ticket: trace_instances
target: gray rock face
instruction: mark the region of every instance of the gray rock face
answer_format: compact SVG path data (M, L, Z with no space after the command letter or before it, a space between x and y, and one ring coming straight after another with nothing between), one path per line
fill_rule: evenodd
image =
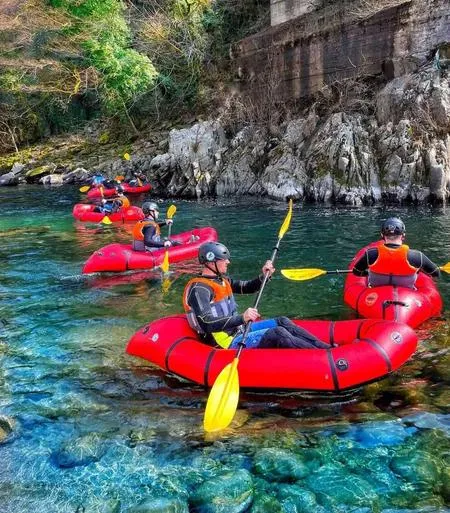
M294 119L279 127L277 138L270 135L276 132L248 126L228 142L217 122L196 124L190 129L174 130L170 133L168 153L154 157L149 168L156 172L162 191L187 197L245 195L265 195L278 199L291 197L319 202L333 202L353 205L372 204L380 201L397 202L420 202L428 200L444 201L450 194L450 91L447 79L430 64L417 72L399 77L386 84L376 96L374 115L351 112L334 112L321 118L317 117L314 106L304 117Z
M12 172L10 172L0 176L0 186L13 186L18 185L19 181L18 177Z

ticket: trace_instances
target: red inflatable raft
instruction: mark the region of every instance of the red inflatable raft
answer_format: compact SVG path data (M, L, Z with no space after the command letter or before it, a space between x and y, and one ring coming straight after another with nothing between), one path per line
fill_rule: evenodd
M92 254L85 264L82 271L83 273L106 272L121 272L132 270L152 269L162 264L166 249L163 248L152 251L134 251L131 245L127 245L115 243L103 247ZM179 241L183 245L168 247L170 264L196 258L200 245L205 242L217 240L217 234L216 230L210 227L205 227L196 229L171 236L171 240Z
M95 187L90 189L87 193L87 197L91 199L94 198L109 197L113 196L117 194L116 188L109 189L103 188L103 196L99 187ZM131 186L126 183L121 183L125 194L139 194L147 192L151 190L151 184L145 184L141 186Z
M73 210L73 215L77 220L85 222L101 222L106 215L102 213L93 211L97 206L90 204L75 204ZM143 219L144 215L141 208L135 206L131 206L127 208L122 208L118 211L106 216L113 222L119 222L123 223L131 221L137 221Z
M293 321L330 345L330 349L244 349L240 356L238 369L240 386L250 388L303 390L314 391L338 391L354 388L382 378L401 367L413 354L417 346L417 336L410 326L393 322L370 319L335 321ZM129 341L126 349L127 353L146 359L162 369L205 386L212 386L220 371L235 358L236 350L217 349L202 343L188 324L185 315L178 315L157 320L142 327Z
M416 290L394 286L383 286L371 288L367 286L367 277L359 277L350 273L346 278L344 289L344 301L358 313L361 317L391 320L405 323L412 327L416 327L431 317L440 315L443 304L442 299L432 278L420 271L416 283ZM377 241L360 250L349 265L350 270L366 249L383 243L383 241Z

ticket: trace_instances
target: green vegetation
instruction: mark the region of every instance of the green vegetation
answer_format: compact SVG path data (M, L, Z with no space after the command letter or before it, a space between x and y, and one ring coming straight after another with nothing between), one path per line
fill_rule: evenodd
M230 45L268 23L269 15L269 0L251 0L244 2L233 0L151 0L126 3L122 0L8 0L10 4L0 20L0 151L17 151L22 146L58 133L78 130L88 119L99 118L122 135L132 128L133 132L159 122L178 118L185 113L197 113L214 108L231 78L229 63Z

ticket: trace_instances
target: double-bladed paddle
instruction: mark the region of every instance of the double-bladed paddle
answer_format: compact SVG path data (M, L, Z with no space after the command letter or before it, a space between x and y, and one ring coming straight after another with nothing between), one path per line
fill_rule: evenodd
M169 252L167 247L164 257L164 259L161 266L161 270L166 274L169 270ZM175 214L177 209L175 205L172 205L168 207L166 218L168 219L172 219ZM168 238L170 239L171 230L172 224L169 224L168 231Z
M294 281L304 281L316 278L323 275L338 274L345 274L352 273L352 269L338 270L326 270L315 268L294 268L290 269L282 269L281 272L282 275L287 278ZM444 265L439 268L442 272L450 273L450 262L448 262Z
M343 270L335 270L329 271L321 269L315 268L300 268L298 269L282 269L281 274L285 277L291 280L298 281L303 281L313 279L320 276L327 274L340 274L351 273L352 271L351 269Z
M245 342L251 327L251 321L248 321L245 326L244 332L235 357L231 363L225 366L216 379L211 390L207 401L204 419L204 429L208 432L213 432L221 430L225 428L231 423L236 411L239 398L239 378L237 369L240 355L245 346ZM289 227L292 215L292 198L289 202L288 212L284 221L279 231L277 243L274 249L270 260L274 262L278 251L281 240ZM269 275L266 273L253 308L257 308Z

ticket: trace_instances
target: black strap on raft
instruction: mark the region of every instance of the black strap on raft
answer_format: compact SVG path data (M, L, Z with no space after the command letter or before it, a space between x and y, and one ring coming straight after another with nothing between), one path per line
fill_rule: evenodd
M408 304L402 301L392 300L384 300L382 304L382 317L384 320L385 316L385 311L388 307L392 305L397 306L401 306L406 307L410 306Z

